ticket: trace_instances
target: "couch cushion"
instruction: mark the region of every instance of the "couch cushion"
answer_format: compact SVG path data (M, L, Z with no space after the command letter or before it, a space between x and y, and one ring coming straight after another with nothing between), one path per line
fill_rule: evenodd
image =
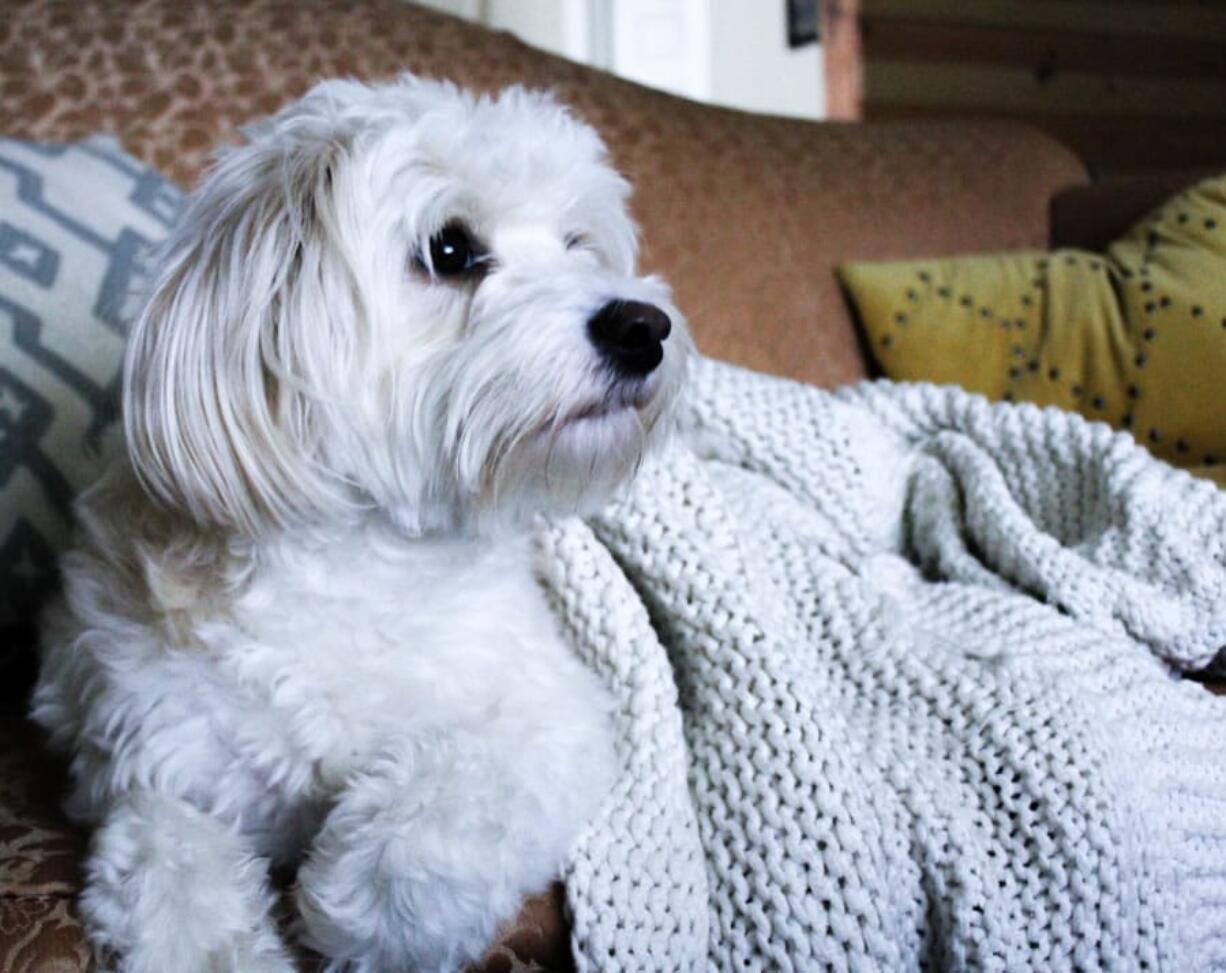
M182 193L152 170L119 151L112 139L95 139L72 145L43 145L0 138L0 388L0 643L9 649L28 643L34 614L55 581L55 557L70 537L70 506L75 495L99 470L103 442L117 415L118 382L126 328L150 243L161 238L178 211Z
M0 896L0 968L8 973L82 973L95 968L72 899L61 896L26 896L17 898Z
M65 819L60 807L67 781L64 764L43 752L38 733L33 726L19 717L1 717L0 722L0 897L38 895L75 894L80 885L80 861L85 848L85 835Z
M959 384L986 396L1060 406L1132 431L1139 440L1164 459L1226 482L1226 411L1221 390L1226 368L1226 175L1218 175L1184 191L1138 223L1102 255L1081 251L1030 252L910 262L853 264L840 270L860 313L874 355L891 378Z

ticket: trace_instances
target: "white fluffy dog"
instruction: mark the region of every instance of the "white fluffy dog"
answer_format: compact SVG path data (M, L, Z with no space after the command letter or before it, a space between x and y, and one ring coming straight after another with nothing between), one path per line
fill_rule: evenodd
M381 87L330 81L248 133L247 143L222 155L167 246L151 297L131 337L123 401L127 456L79 501L79 546L64 560L65 594L49 613L34 717L72 758L71 813L96 827L81 906L92 940L106 961L131 972L280 971L294 968L270 912L269 863L296 865L297 934L341 971L451 970L478 956L524 895L548 884L615 773L608 703L598 682L565 647L534 574L531 528L540 516L589 512L625 483L666 426L691 343L662 283L635 275L636 235L624 209L629 187L608 165L600 138L547 96L514 88L491 100L408 77Z

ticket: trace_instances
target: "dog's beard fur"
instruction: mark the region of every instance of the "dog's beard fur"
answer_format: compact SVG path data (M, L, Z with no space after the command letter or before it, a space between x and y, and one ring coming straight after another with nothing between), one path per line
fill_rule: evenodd
M262 527L352 517L372 507L387 512L408 532L486 530L522 525L532 513L589 512L623 484L668 424L662 420L683 376L689 336L661 281L634 276L635 234L625 212L626 184L605 164L600 140L547 97L512 89L497 101L475 100L443 86L410 81L380 91L345 82L328 83L257 131L252 143L223 157L168 246L162 275L132 339L126 373L126 434L134 469L154 497L200 521L257 533ZM674 325L662 365L645 379L620 379L604 363L587 335L586 321L610 299L642 300L665 309ZM488 249L481 268L459 281L443 279L428 267L429 240L446 224L459 221Z
M678 379L679 362L645 378L620 378L595 356L576 322L584 321L603 294L661 301L660 290L649 282L609 280L590 274L529 274L506 282L490 281L467 310L473 339L452 347L421 367L430 379L403 384L410 402L394 412L413 425L398 435L424 449L409 460L411 469L433 470L437 475L407 492L430 497L429 502L404 508L409 515L425 508L446 521L422 524L431 529L473 524L482 529L521 522L534 513L589 513L631 477L646 451L668 431L664 418Z

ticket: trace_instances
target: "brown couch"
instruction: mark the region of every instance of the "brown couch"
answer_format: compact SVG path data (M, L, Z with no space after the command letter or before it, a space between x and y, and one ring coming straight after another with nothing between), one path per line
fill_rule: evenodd
M704 352L829 387L863 378L868 369L832 271L843 260L1043 246L1102 231L1074 202L1086 172L1073 153L1032 129L1009 123L813 124L706 107L640 87L537 52L510 38L392 0L10 0L0 24L0 133L57 141L109 130L131 151L187 185L198 176L214 143L233 137L235 126L300 94L317 78L340 75L379 79L409 69L485 90L512 83L551 87L604 133L617 163L637 186L633 207L643 230L645 264L669 277ZM73 907L85 838L65 823L56 807L64 771L41 754L35 734L22 720L24 688L10 673L0 720L0 970L75 971L90 965ZM563 969L571 964L557 888L532 901L484 966L488 969ZM1074 234L1052 234L1052 198L1072 188L1074 203L1062 205ZM1127 205L1138 209L1154 201L1134 192Z

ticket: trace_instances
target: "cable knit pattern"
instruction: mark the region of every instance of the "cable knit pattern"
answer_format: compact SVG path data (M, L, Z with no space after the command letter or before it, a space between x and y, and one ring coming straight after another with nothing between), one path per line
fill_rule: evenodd
M618 696L624 774L600 816L577 846L566 880L580 970L1226 970L1226 714L1209 694L1177 672L1206 666L1226 642L1226 493L1158 462L1127 437L1063 412L986 402L955 389L877 383L830 393L704 361L694 371L682 439L643 470L631 495L590 524L557 525L547 536L550 591L573 641Z

